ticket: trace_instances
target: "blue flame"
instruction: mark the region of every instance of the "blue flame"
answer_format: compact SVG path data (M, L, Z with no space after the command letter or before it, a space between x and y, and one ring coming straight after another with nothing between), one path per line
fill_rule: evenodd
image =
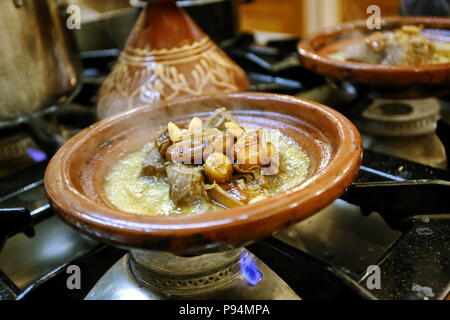
M47 159L47 154L42 151L38 149L31 148L27 148L26 151L29 156L36 162L41 162Z
M259 270L255 262L255 260L253 256L252 256L247 252L241 256L240 261L240 266L242 273L243 276L248 285L252 286L256 286L262 279L262 274Z

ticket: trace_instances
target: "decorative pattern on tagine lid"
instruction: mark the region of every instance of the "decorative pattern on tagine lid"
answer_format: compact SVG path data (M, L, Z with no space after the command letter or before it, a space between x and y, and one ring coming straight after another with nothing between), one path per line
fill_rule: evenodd
M97 112L101 119L129 109L149 105L154 101L217 93L235 92L245 90L248 85L248 80L243 70L232 61L195 23L183 10L175 5L175 1L149 1L148 5L139 18L117 63L99 91Z

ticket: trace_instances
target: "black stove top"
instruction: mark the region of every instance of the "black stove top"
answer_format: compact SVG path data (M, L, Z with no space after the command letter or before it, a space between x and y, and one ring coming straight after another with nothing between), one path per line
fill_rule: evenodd
M303 299L446 299L450 289L450 173L446 170L434 168L371 150L366 148L362 166L357 179L343 196L332 205L314 216L271 237L252 245L247 248L269 266ZM103 274L126 252L91 240L64 225L54 214L45 197L43 177L48 159L53 151L69 136L95 121L95 98L97 90L119 54L119 49L83 53L84 67L83 87L72 102L64 107L54 108L39 120L38 124L21 126L48 155L24 169L0 179L0 299L83 299ZM306 70L299 64L295 49L298 38L270 42L265 46L255 45L251 34L242 34L237 38L222 44L227 53L246 70L251 80L250 91L264 91L295 95L317 100L337 109L351 118L357 106L368 98L352 86L344 83L334 84ZM79 290L67 290L67 270L68 265L78 265L83 271L83 287ZM448 152L450 148L450 126L444 119L438 123L437 134ZM376 267L380 272L381 288L374 288L368 285ZM45 123L53 130L39 131Z

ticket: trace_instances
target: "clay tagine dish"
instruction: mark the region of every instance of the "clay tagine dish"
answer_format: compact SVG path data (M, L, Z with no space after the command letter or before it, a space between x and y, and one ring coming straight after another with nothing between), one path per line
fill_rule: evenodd
M255 93L243 93L205 96L173 101L162 101L152 108L144 107L131 110L101 121L87 128L67 142L52 159L45 174L45 187L51 203L65 222L95 239L123 247L165 251L180 255L189 255L228 250L249 244L310 216L328 205L341 195L351 183L357 174L362 156L362 151L360 135L352 123L336 111L318 103L282 95ZM120 210L109 201L105 192L105 178L111 169L119 160L136 151L154 138L160 128L170 121L177 124L186 123L195 117L204 121L212 111L225 106L236 121L243 126L277 130L300 146L309 159L308 171L303 182L285 191L260 201L233 208L191 215L147 215L130 213Z
M409 63L403 63L398 56L406 52L405 57L407 58L409 46L419 46L426 56L426 51L436 51L442 50L444 56L450 57L449 53L450 47L450 19L435 17L391 17L382 19L381 30L369 30L365 20L335 26L307 36L297 45L301 61L307 68L331 79L348 81L362 88L369 89L374 96L394 98L417 98L446 95L450 92L450 64L447 58L440 61L424 62L413 58ZM407 35L409 32L412 38L401 43L395 43L396 39ZM384 47L392 50L384 59L380 59ZM340 52L345 52L349 58L345 59L338 58ZM363 46L354 46L365 43L373 50L368 50ZM392 41L384 41L396 31ZM414 35L416 26L420 29L419 33ZM387 36L383 40L379 33L383 33ZM378 36L384 43L376 40ZM428 46L432 42L432 50ZM366 59L360 59L363 54ZM404 33L399 35L399 30ZM353 50L347 50L352 46Z
M123 111L142 106L150 106L152 102L208 94L244 91L248 86L248 80L245 72L226 55L195 23L182 8L178 7L174 1L149 0L130 35L117 63L99 91L97 112L100 118L105 118Z

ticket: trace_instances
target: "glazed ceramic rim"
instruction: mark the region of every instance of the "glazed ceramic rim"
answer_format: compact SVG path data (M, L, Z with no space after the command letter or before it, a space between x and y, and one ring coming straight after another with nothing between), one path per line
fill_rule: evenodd
M233 228L242 227L253 222L265 222L269 227L276 216L276 225L280 225L279 219L283 215L282 222L284 227L307 217L330 204L344 192L354 179L361 163L362 153L361 138L355 126L345 117L333 109L311 101L284 95L255 93L238 93L196 97L182 100L194 103L214 98L229 98L247 100L270 100L291 107L292 103L311 109L323 115L334 124L339 136L339 148L335 150L329 163L321 170L295 188L259 202L241 207L198 215L182 216L147 216L128 213L98 204L81 193L70 178L68 163L72 154L76 153L83 143L95 135L103 128L112 126L129 117L147 111L148 107L134 109L103 120L87 128L66 143L50 161L45 174L45 188L51 203L66 222L93 237L116 245L152 249L154 243L168 239L175 239L182 242L187 241L192 237L199 237L206 241L205 246L227 248L239 246L267 236L280 229L251 230L248 234L233 234ZM294 210L308 203L308 211ZM165 108L164 103L158 108Z
M325 56L317 54L312 45L319 37L328 36L332 37L346 31L366 29L366 20L359 20L353 22L332 26L312 34L305 37L299 42L297 47L300 58L307 68L310 68L321 74L339 79L347 79L352 81L370 84L402 85L427 84L433 83L442 84L442 81L450 82L450 63L404 66L395 66L375 64L341 61ZM422 24L429 27L446 30L450 30L450 18L418 16L410 17L388 17L382 19L382 28L398 25L418 25ZM423 79L418 80L417 74L425 75ZM387 77L389 81L384 80Z

